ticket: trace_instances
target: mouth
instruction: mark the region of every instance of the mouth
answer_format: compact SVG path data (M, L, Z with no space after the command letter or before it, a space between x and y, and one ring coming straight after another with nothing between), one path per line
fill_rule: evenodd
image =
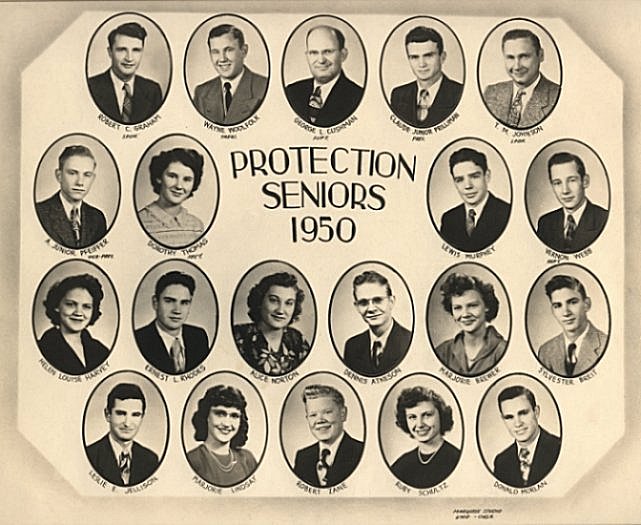
M175 323L178 323L182 321L182 317L169 317L169 320Z

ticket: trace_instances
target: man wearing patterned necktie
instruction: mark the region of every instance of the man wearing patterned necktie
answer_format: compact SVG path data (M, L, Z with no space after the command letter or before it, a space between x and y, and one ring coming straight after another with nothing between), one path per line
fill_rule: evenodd
M494 458L493 472L495 477L504 483L514 487L527 487L535 485L548 475L554 466L560 453L561 439L551 434L539 425L540 408L537 404L533 392L524 386L516 385L503 389L498 396L498 405L502 419L510 435L514 438L514 442Z
M111 119L122 124L135 124L145 121L158 111L163 101L161 89L158 83L136 74L142 59L147 32L141 25L135 22L121 24L108 34L108 47L107 51L111 62L110 68L106 71L88 79L89 90L94 101L100 110Z
M531 128L543 121L556 105L561 87L540 73L540 66L544 59L544 52L537 35L528 29L513 29L504 34L502 40L502 50L506 72L512 79L487 86L483 94L484 103L496 119L513 129Z
M132 486L143 482L155 472L159 465L158 455L134 440L139 431L145 414L146 406L145 396L138 385L130 383L119 383L110 392L107 397L107 405L104 411L105 418L109 426L109 432L99 440L86 447L86 453L91 464L97 473L112 484L119 486Z
M103 238L107 230L105 217L101 210L92 206L84 201L89 192L96 177L96 162L93 154L90 149L83 145L72 145L66 147L60 155L58 161L58 167L55 171L55 176L60 186L60 191L43 201L36 203L36 212L43 227L49 236L56 242L68 248L84 248L96 243Z
M544 343L538 350L538 357L543 366L555 374L566 377L577 377L591 370L597 363L606 349L608 336L592 324L588 318L588 313L591 307L591 299L587 295L584 285L575 277L567 275L555 275L545 285L546 294L550 302L552 313L562 329L561 333Z
M152 298L152 306L157 316L147 325L135 330L134 334L137 345L142 355L152 366L165 373L175 375L185 373L197 367L206 358L210 351L207 333L202 328L185 323L189 314L196 283L190 275L177 271L170 271L159 278L155 286L155 292Z
M546 213L539 218L537 226L537 235L547 246L561 253L575 253L583 250L595 241L604 228L608 217L608 210L592 203L586 196L586 191L590 183L590 176L587 172L583 161L579 156L569 152L557 152L550 157L547 164L550 184L555 195L562 207L556 210Z

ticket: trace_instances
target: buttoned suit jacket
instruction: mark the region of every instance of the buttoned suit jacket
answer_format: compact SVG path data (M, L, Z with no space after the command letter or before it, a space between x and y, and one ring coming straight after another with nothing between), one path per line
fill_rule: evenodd
M96 472L112 484L119 486L125 486L112 448L106 433L101 439L86 447L86 453L91 464ZM148 478L155 472L159 465L159 460L157 455L151 450L141 445L134 441L131 450L131 458L129 482L126 486L131 486L136 485L144 481Z
M345 365L357 373L366 376L376 376L384 374L388 372L398 365L404 358L409 348L413 334L394 320L393 325L385 345L378 369L375 367L371 355L371 343L369 330L356 335L349 338L345 344L344 359Z
M339 77L319 111L314 125L320 127L331 127L347 119L357 108L363 95L363 89L348 78L342 71ZM288 101L293 110L304 120L311 123L309 112L309 100L312 94L314 86L314 78L308 78L288 85L285 90Z
M157 82L135 74L134 82L131 120L130 124L136 124L147 120L158 111L163 101L161 89ZM121 108L118 103L109 71L103 73L88 79L89 90L95 103L102 112L114 121L124 124L122 117Z
M608 336L589 322L586 335L579 349L578 359L573 372L572 377L576 377L590 370L598 361L605 350L608 340ZM565 366L566 348L564 335L561 333L544 343L540 348L538 352L539 361L549 370L554 373L561 376L566 376Z
M466 231L466 216L465 205L462 203L458 206L447 211L442 215L440 232L445 241L457 249L466 252L476 252L486 248L495 242L505 229L510 215L511 205L496 197L489 191L488 200L480 217L476 217L476 225L470 237Z
M392 91L391 96L391 107L394 113L405 122L413 127L422 128L432 127L440 123L453 113L459 103L463 90L463 85L444 75L438 92L429 110L427 117L424 121L418 121L417 114L418 84L414 81L407 84L395 87Z
M106 233L107 229L105 216L100 210L83 201L80 211L81 226L80 231L80 241L77 246L71 222L66 215L59 192L49 198L36 204L36 212L42 226L51 239L61 245L71 249L87 247L101 240Z
M263 101L267 87L267 78L252 72L249 68L246 67L234 94L226 116L223 107L223 79L218 76L196 87L194 97L194 103L197 109L204 117L213 122L222 125L234 125L242 122L252 116L257 110Z
M559 208L540 217L537 226L537 235L541 241L554 250L563 253L573 253L578 252L586 248L596 240L604 228L608 217L608 211L592 203L588 200L585 209L577 226L572 241L566 246L564 234L564 223L565 219L563 209Z
M168 374L177 374L174 369L174 364L169 352L165 347L164 343L155 325L155 320L149 324L135 331L135 339L139 349L144 358L152 365L159 370ZM198 366L208 355L210 351L207 334L202 328L186 324L182 325L182 336L184 344L185 364L185 371L180 373L188 372Z
M520 462L518 456L518 448L515 441L507 448L497 455L494 460L494 476L502 482L513 487L528 487L536 484L542 480L553 468L558 458L560 452L561 442L560 438L549 433L540 426L540 436L530 467L530 471L526 482L523 481L520 466Z
M486 106L496 119L508 126L521 129L536 126L552 111L556 104L560 93L560 86L541 75L540 81L534 89L517 126L508 125L508 121L512 100L513 84L512 80L501 82L487 86L483 95Z
M327 481L326 487L332 487L344 481L355 469L360 461L364 446L362 442L354 439L346 432L336 452L336 456L326 475ZM309 446L299 450L296 453L294 469L295 474L303 481L309 485L316 487L321 487L316 470L316 465L319 459L319 454L320 444L317 442Z

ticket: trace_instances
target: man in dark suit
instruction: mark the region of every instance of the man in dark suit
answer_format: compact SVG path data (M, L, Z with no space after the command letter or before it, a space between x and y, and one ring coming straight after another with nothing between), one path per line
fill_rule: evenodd
M319 127L331 127L347 119L356 109L363 95L363 88L347 78L342 69L343 62L347 59L348 51L345 45L345 38L341 31L333 27L323 25L311 28L306 35L306 55L312 77L289 84L285 90L288 101L293 110L304 120Z
M144 49L144 42L147 35L146 30L136 22L131 22L119 26L111 31L108 36L109 46L107 50L111 61L111 67L105 72L88 79L89 90L94 101L100 110L111 119L122 124L136 124L148 119L156 113L163 102L160 85L154 81L135 74L141 62Z
M307 385L302 396L305 407L307 421L311 432L317 442L296 452L294 472L304 482L312 486L329 488L341 483L354 471L360 461L364 446L362 442L351 437L343 428L347 417L347 409L342 393L333 387L325 385Z
M171 271L161 276L156 283L152 304L157 316L151 323L134 331L135 340L142 355L151 365L168 374L179 374L187 372L197 367L206 358L210 351L207 334L202 328L185 324L189 313L195 288L195 281L190 275L177 271Z
M387 373L399 364L405 356L411 343L412 333L397 322L392 316L395 300L388 279L376 271L366 271L354 278L353 285L354 306L368 326L367 330L348 339L345 345L343 362L356 373L367 376L377 376Z
M516 29L506 32L502 39L502 49L506 71L512 80L502 82L487 86L483 95L486 106L496 119L508 126L516 129L531 128L543 121L556 105L560 91L560 86L548 79L540 73L540 65L544 58L544 53L538 37L528 29Z
M417 80L407 84L395 87L391 94L391 107L395 114L409 125L419 128L425 128L434 126L440 123L453 113L462 95L463 85L450 79L443 73L442 69L446 56L441 35L435 29L422 26L414 27L405 37L405 46L408 62Z
M498 400L499 409L506 428L515 441L508 447L496 456L494 460L494 476L502 482L514 487L528 487L539 483L551 470L554 466L560 453L561 442L560 438L549 433L539 425L538 420L540 413L540 408L536 403L534 394L527 388L519 385L506 388L499 393Z
M244 63L248 50L242 31L231 24L222 24L211 29L208 36L209 55L213 65L219 76L197 86L195 90L194 103L198 111L207 119L217 124L230 126L240 123L252 116L257 110L263 101L267 87L267 79L262 76L251 71Z
M463 148L454 152L449 159L449 166L453 181L463 203L445 212L441 219L440 233L444 240L457 249L466 252L476 252L486 248L495 242L505 229L510 215L511 205L496 197L488 189L491 175L485 154L470 148Z
M569 377L575 377L583 374L595 366L603 353L607 344L608 336L593 325L588 318L588 313L591 307L591 299L586 293L585 286L575 277L564 275L555 275L545 285L546 294L550 301L552 313L562 329L561 333L544 343L538 351L538 357L541 363L549 370L558 375Z
M132 486L143 482L155 472L159 465L159 460L156 453L134 441L142 423L146 408L146 401L143 393L138 385L129 383L119 383L109 393L107 399L107 405L104 411L105 418L109 425L109 432L99 440L86 447L86 454L95 471L112 484L120 486Z
M537 236L549 247L559 252L566 253L576 253L586 248L596 240L605 226L608 216L608 211L594 204L587 199L586 192L590 182L590 177L581 158L574 154L566 152L556 152L548 161L548 170L549 180L556 197L562 207L540 217L537 226Z
M96 161L90 149L82 145L72 145L65 148L58 158L58 167L55 171L55 175L60 187L60 191L43 201L36 203L36 212L41 224L49 236L57 243L68 248L84 248L96 243L103 238L107 230L105 216L99 209L92 206L84 201L95 179Z

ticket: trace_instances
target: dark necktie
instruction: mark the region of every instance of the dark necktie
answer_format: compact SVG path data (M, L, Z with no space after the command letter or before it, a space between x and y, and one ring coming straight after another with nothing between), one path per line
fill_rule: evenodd
M329 467L327 460L328 456L332 453L328 448L321 449L320 458L317 463L316 468L318 479L321 486L327 486L327 474Z
M229 82L225 82L223 88L224 86L224 90L225 112L226 115L229 110L229 108L231 104L232 98L231 89L231 85Z
M530 453L528 449L522 448L519 452L519 459L520 467L522 478L524 485L526 484L529 476L530 464L529 459Z
M71 211L71 224L74 235L75 241L75 245L78 246L80 245L80 226L81 228L80 221L80 215L78 207L74 206Z
M309 118L310 122L315 123L319 112L323 105L323 101L321 97L321 89L318 85L310 97L308 105L308 110Z
M524 89L519 89L516 94L512 103L509 114L508 119L508 126L518 126L521 117L522 105L522 98L525 93Z
M133 102L131 88L128 83L123 83L123 89L125 93L123 101L122 112L122 117L123 123L131 123L132 112L133 108Z
M381 341L377 339L374 343L372 347L372 361L375 368L379 368L383 353L383 349Z
M419 99L417 107L417 118L419 122L425 121L428 115L429 107L429 92L425 89L421 89L419 95Z
M130 454L125 452L121 452L119 459L118 467L120 472L121 477L125 485L128 485L129 483L131 464L131 458Z
M469 238L472 234L475 228L475 223L476 213L474 209L470 209L466 218L466 233Z
M565 364L566 374L568 376L572 376L577 362L576 349L577 347L575 343L568 344L567 353Z
M175 372L184 372L185 368L185 358L183 349L180 340L176 337L172 343L170 352L173 362Z
M564 243L566 248L571 248L575 234L576 230L576 223L572 215L568 215L565 229L564 234Z

